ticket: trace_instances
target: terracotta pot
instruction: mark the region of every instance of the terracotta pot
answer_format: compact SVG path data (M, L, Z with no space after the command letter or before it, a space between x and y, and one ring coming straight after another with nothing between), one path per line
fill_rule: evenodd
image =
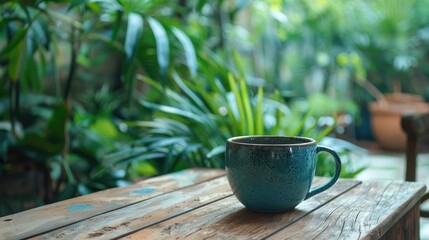
M400 125L400 121L403 114L407 112L422 113L429 112L429 104L423 102L419 96L403 94L393 94L386 97L385 101L381 101L370 103L371 121L373 132L376 140L380 147L387 150L400 151L405 150L406 142L406 136Z

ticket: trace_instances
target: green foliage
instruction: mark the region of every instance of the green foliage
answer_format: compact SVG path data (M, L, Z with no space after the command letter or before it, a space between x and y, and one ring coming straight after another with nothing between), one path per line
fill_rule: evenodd
M176 17L180 7L167 1L73 1L5 1L0 4L0 74L4 80L0 85L2 107L0 111L5 138L1 140L0 178L7 178L20 163L13 159L20 159L25 162L39 161L41 170L49 173L48 186L39 186L49 191L46 196L35 196L37 203L47 203L94 191L126 184L129 177L128 166L117 168L105 160L105 154L113 152L121 154L123 142L129 142L132 136L124 133L124 119L131 119L141 114L134 109L132 104L137 93L136 73L143 72L158 81L165 81L173 69L179 69L184 75L195 76L197 69L196 52L191 41L181 28L180 19ZM129 157L135 150L125 149ZM157 155L147 155L149 159ZM6 202L0 208L7 207Z
M250 76L263 79L268 82L266 90L278 89L282 92L292 90L297 96L308 96L321 92L335 98L372 101L368 93L363 93L360 85L356 86L354 82L355 78L362 80L362 76L383 92L395 91L395 83L401 82L402 91L416 93L422 95L429 89L426 79L429 72L426 66L427 58L427 24L428 20L423 10L429 7L427 0L387 1L389 0L361 1L352 0L340 1L283 0L277 1L258 0L249 2L237 17L225 20L221 28L224 29L223 41L228 48L237 50L246 57L245 71ZM361 63L360 68L345 68L337 63L337 56L346 54L358 56ZM216 31L219 27L211 22L196 20L206 32ZM228 12L228 4L220 6L221 11ZM228 61L231 56L227 53L224 57ZM207 15L202 15L201 20L206 20Z
M149 161L156 167L158 175L183 168L199 166L210 167L224 167L224 151L226 139L233 136L244 135L300 135L313 137L319 140L331 131L334 126L328 126L325 130L317 125L317 119L312 118L308 108L296 108L293 112L279 95L278 91L271 95L264 96L263 87L258 87L253 91L244 78L229 73L225 75L228 81L215 78L204 82L213 82L212 89L205 86L201 80L187 81L181 78L177 74L173 74L174 85L170 87L164 87L149 78L141 77L140 79L164 96L159 104L143 100L140 102L142 106L153 111L154 120L129 122L130 132L144 136L139 140L132 142L128 148L132 150L130 155L125 155L125 158L117 157L116 153L106 156L106 160L115 165L144 160ZM175 91L171 87L176 87L179 89ZM223 72L229 72L224 67ZM215 61L210 63L216 65Z
M355 112L353 104L333 104L332 99L350 95L348 91L343 91L356 66L337 64L342 55L359 56L361 70L371 79L374 64L369 64L371 48L385 50L398 47L401 54L413 48L407 41L406 47L401 47L402 41L391 43L382 40L393 33L403 36L412 36L424 26L422 11L419 19L408 20L409 15L400 13L397 6L382 14L397 13L374 25L369 21L356 31L363 35L374 27L383 27L383 37L378 36L375 29L368 37L379 39L370 47L355 43L360 37L350 33L349 22L343 20L350 12L351 0L345 2L280 0L236 1L170 1L162 0L140 1L83 0L43 1L24 1L3 1L0 5L0 74L3 80L0 85L0 177L10 178L11 170L17 169L15 159L38 164L49 178L48 197L30 195L37 204L43 204L112 187L123 186L135 179L197 166L222 168L225 142L228 137L240 135L297 135L313 137L319 142L335 128L335 113L339 111ZM15 204L8 210L6 201L22 201L1 196L0 214L16 211L20 204ZM319 175L329 174L331 161L322 156L317 168ZM350 177L363 169L349 168L345 167L343 174ZM322 125L319 118L332 116L332 125ZM384 8L387 4L379 0L371 8ZM407 21L407 32L397 26L401 21ZM422 3L407 3L407 11ZM309 96L316 92L324 92L307 99L299 98ZM379 59L385 57L381 50L377 52ZM322 75L322 85L315 82ZM419 27L408 27L415 22Z

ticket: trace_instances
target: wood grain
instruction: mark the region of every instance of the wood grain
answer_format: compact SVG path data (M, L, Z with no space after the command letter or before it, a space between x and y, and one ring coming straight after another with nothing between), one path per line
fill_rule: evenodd
M192 210L215 201L233 195L228 184L226 177L222 177L209 181L194 185L190 187L158 196L120 209L90 218L82 221L33 238L36 239L85 239L89 238L94 239L111 239L135 231L176 216Z
M397 240L401 240L420 239L419 225L420 217L420 212L419 205L415 205L409 212L405 214L403 218L402 218L381 237L380 240L390 240L394 239Z
M197 239L318 239L418 239L418 217L419 201L425 190L425 186L421 183L403 182L363 182L348 180L340 180L330 189L303 202L293 211L282 213L260 213L247 210L232 194L223 170L205 170L197 169L150 179L128 187L112 189L0 218L0 239L18 239L31 237L35 239L86 239L90 238L107 239L115 238L136 239L180 239L184 238ZM322 184L327 179L315 178L314 186Z
M313 211L328 202L361 183L357 181L339 181L331 188L325 192L315 196L302 203L293 211L285 213L261 213L249 211L233 196L218 201L172 219L148 227L130 235L123 237L127 239L180 239L184 238L199 239L211 238L220 239L258 239L274 231L290 224Z
M412 207L416 205L426 189L422 183L398 182L366 182L346 193L336 200L332 201L296 222L292 225L270 236L269 239L343 239L349 240L356 239L379 239L401 219Z
M219 177L225 174L224 170L193 169L149 179L127 187L111 189L63 201L11 215L0 218L0 239L20 239L30 237L98 215L136 203L174 190L191 186L195 184Z

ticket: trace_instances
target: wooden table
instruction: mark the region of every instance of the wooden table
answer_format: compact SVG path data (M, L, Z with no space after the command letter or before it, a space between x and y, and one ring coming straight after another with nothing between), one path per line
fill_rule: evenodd
M419 239L419 200L426 188L422 183L408 182L364 182L352 180L340 180L329 190L301 203L294 211L283 213L259 213L246 210L232 194L223 170L192 169L149 179L127 187L112 189L56 203L0 218L0 239L19 239L23 238L46 239L107 239L116 238L139 239L258 239L386 239ZM320 184L327 179L316 178L314 184Z

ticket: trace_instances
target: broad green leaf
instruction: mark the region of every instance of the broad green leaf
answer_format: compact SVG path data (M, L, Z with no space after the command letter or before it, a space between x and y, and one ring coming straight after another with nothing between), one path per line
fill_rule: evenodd
M12 51L8 53L9 57L9 62L8 67L7 69L9 78L13 81L18 81L22 73L23 69L25 69L26 49L26 40L25 42L24 40L19 42L17 46L14 47Z
M162 77L166 77L169 65L169 42L167 33L163 26L158 21L153 18L149 17L147 20L152 31L153 32L156 44L157 58L160 69L160 73Z
M196 55L195 51L194 46L191 41L186 34L185 34L180 30L177 28L173 28L172 31L183 47L186 59L186 63L191 75L191 76L195 76L197 71L197 64Z
M3 48L0 54L0 58L3 58L15 49L18 45L22 46L21 45L24 40L22 40L26 37L28 30L28 28L22 28L17 31L10 42Z
M134 57L137 50L138 42L142 32L144 24L142 16L136 13L131 13L128 15L128 19L127 30L125 40L125 46L124 46L126 58L129 63L131 62L131 61Z
M66 127L66 123L68 115L68 111L64 105L60 103L54 110L52 115L47 124L47 126L45 132L46 140L49 142L61 144L63 145L65 142Z
M135 170L138 175L148 176L152 176L158 174L158 172L157 170L151 163L143 161L144 162L136 162L134 166L133 170Z
M41 87L41 82L39 78L40 73L39 72L38 63L33 59L35 58L28 58L25 65L25 69L23 69L21 77L22 89L25 91L33 90L38 91Z
M113 139L117 137L119 133L118 130L114 124L110 119L106 117L107 118L98 118L95 122L91 127L91 129L100 135L106 138Z

